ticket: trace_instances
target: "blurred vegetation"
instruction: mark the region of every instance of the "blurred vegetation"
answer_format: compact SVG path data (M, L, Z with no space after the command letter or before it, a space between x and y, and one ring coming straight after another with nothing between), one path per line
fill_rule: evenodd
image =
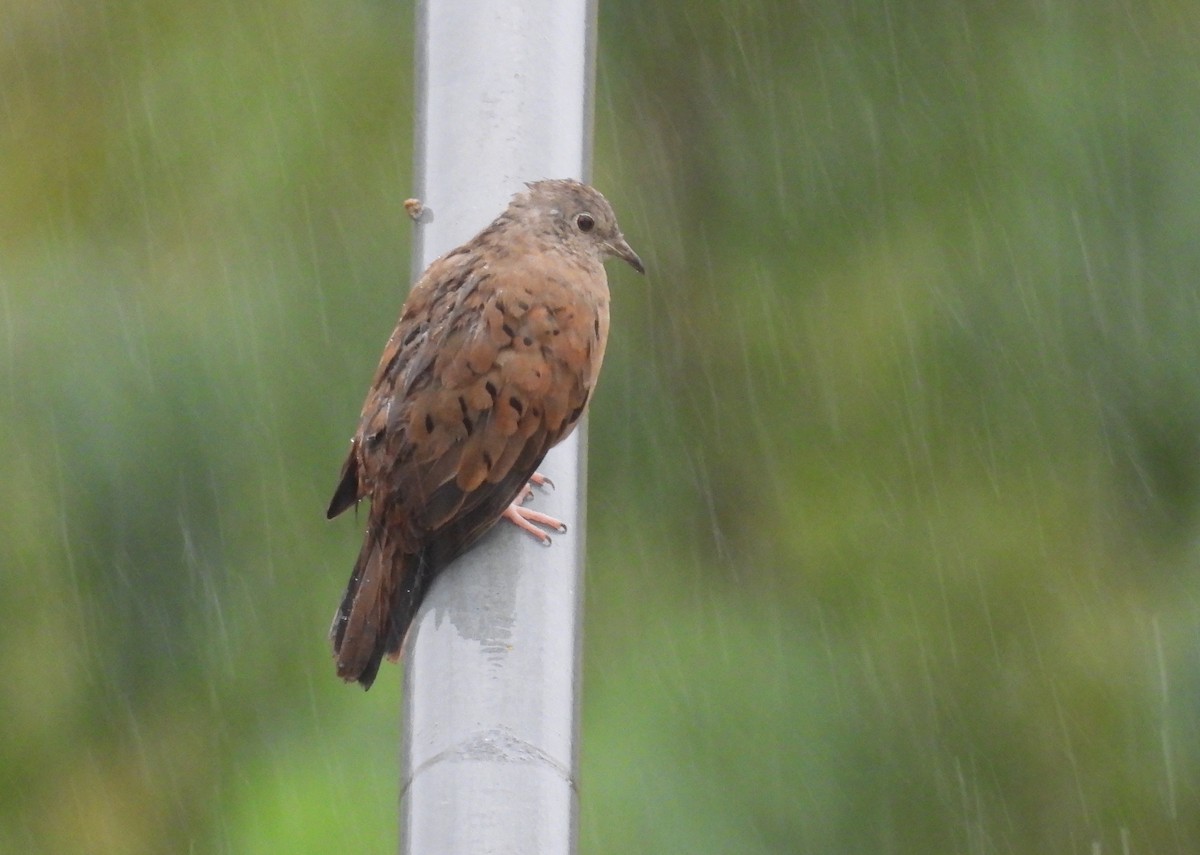
M1200 852L1200 239L1200 18L1187 2L662 2L605 1L601 7L595 176L652 272L645 280L614 269L614 342L592 413L582 840L584 853ZM0 852L389 852L395 847L397 670L366 697L333 679L323 633L357 547L354 526L326 526L321 514L367 380L406 286L411 148L411 12L396 3L8 3L0 11L0 482L0 652L7 677L0 691Z

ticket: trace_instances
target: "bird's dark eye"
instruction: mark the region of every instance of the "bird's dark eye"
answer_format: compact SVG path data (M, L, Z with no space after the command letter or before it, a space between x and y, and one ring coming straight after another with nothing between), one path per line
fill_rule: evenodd
M575 222L580 231L586 233L591 231L595 225L595 220L590 214L582 213L577 216Z

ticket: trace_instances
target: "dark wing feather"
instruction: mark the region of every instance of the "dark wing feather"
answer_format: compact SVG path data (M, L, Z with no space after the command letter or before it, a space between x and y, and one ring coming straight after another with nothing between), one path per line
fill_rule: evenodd
M338 485L327 509L327 519L333 519L358 502L361 496L358 474L358 459L353 446L344 464Z

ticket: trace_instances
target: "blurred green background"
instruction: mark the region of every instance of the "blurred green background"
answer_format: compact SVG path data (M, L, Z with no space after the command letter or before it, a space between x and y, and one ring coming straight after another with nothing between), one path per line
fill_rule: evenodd
M582 831L583 853L1192 853L1200 851L1200 20L1194 2L721 2L604 0L600 13L595 176L651 270L645 280L614 266L614 329L604 380L592 407ZM399 669L389 669L368 696L335 680L324 633L357 549L357 528L322 519L367 381L407 286L411 176L411 11L399 2L4 2L0 4L0 632L0 852L391 852L395 845Z

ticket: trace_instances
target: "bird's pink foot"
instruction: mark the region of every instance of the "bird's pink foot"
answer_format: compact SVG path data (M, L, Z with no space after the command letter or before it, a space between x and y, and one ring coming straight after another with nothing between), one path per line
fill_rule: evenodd
M545 546L551 545L551 537L538 526L555 530L559 533L566 533L567 527L562 521L543 513L524 507L524 503L528 501L533 495L531 484L555 486L550 479L536 472L518 496L503 513L502 517L534 537Z

